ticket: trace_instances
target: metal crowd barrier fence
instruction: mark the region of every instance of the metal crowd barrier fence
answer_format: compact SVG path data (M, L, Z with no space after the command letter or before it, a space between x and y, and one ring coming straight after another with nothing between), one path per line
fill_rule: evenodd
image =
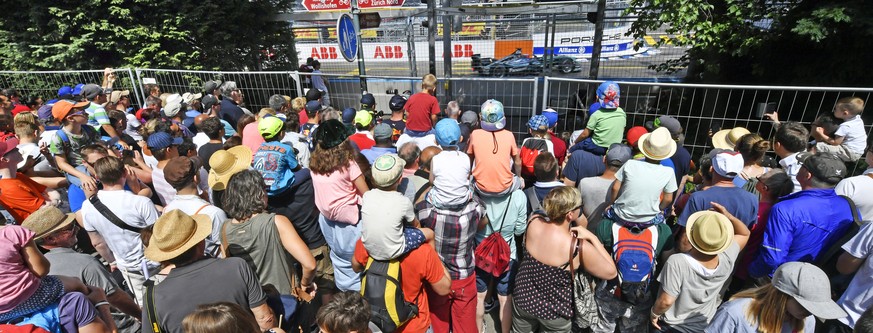
M759 115L758 108L761 103L773 103L781 121L789 120L809 124L822 114L831 112L837 100L844 97L856 96L868 103L872 101L873 89L867 88L718 85L626 82L619 82L621 93L620 102L628 117L628 126L643 125L661 115L670 115L675 117L684 125L685 145L694 156L699 156L712 148L710 135L718 130L743 127L766 138L771 138L775 131L772 121ZM542 104L557 110L562 116L560 129L567 132L584 128L587 118L588 106L595 101L594 92L602 81L545 77L545 89L542 99ZM872 117L862 113L869 134Z
M88 83L102 84L104 70L98 69L96 70L52 71L0 71L0 87L11 88L16 88L21 95L30 97L37 96L42 98L44 102L58 97L57 93L60 87L65 86L73 87L79 83L90 84ZM129 90L132 104L137 105L142 105L140 100L139 85L130 68L117 68L113 70L117 77L113 85L113 90Z
M243 93L243 105L255 114L262 108L269 106L269 97L275 94L287 95L294 97L300 95L296 92L301 91L300 80L296 72L286 71L260 72L197 71L187 70L152 69L137 68L135 72L137 81L142 83L146 79L152 79L161 87L161 91L182 94L186 92L197 93L202 92L204 83L211 80L218 80L222 82L233 81ZM143 92L141 97L144 101L148 92Z

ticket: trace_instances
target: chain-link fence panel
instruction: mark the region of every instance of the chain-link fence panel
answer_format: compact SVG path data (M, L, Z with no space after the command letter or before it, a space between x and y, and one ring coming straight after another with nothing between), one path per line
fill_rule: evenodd
M92 84L103 85L104 70L81 70L77 71L0 71L0 88L15 88L21 96L30 97L40 97L45 101L58 98L58 90L65 86L74 87L78 84ZM114 70L115 79L112 86L113 90L129 90L132 104L142 105L136 79L131 69L120 68Z

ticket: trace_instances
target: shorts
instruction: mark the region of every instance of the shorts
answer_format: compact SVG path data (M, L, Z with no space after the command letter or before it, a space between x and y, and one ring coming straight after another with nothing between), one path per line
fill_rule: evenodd
M314 283L318 286L318 290L323 292L332 293L336 291L336 287L334 277L334 272L332 262L329 254L330 248L326 244L314 249L310 249L310 252L316 261Z
M405 246L404 250L402 254L406 254L419 247L427 241L422 231L417 228L411 227L404 227L403 231L405 242Z
M499 296L507 296L511 294L514 286L514 282L517 271L517 260L514 259L510 260L508 270L500 276L496 283L496 291ZM478 294L487 292L489 285L495 280L494 276L476 267L476 286Z

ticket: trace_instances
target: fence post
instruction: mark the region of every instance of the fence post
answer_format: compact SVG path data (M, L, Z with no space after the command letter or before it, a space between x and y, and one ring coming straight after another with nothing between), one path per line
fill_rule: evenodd
M545 75L544 80L543 92L542 103L542 108L545 109L549 107L548 102L549 91L550 85L550 81L549 83L550 77Z
M141 109L143 106L143 102L145 101L140 100L140 87L138 87L138 83L137 78L134 77L133 72L131 68L126 68L124 70L128 71L128 75L131 79L132 93L137 103L136 103Z
M135 68L136 78L135 86L136 85L140 85L139 94L140 92L140 96L142 99L142 103L144 103L140 105L141 109L145 107L146 98L146 94L145 90L141 85L142 81L141 74L141 70L143 70L139 68Z
M300 75L299 76L299 72L295 71L291 71L293 72L289 72L289 76L291 76L294 81L295 81L297 93L297 97L300 97L305 96L304 91L303 93L303 88Z
M537 78L533 78L533 89L532 104L532 111L531 116L533 116L537 114L537 110L538 108L536 103L538 95L538 85L539 81Z

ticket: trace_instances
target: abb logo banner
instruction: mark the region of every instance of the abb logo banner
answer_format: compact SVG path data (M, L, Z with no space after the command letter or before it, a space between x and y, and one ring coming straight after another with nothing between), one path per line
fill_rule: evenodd
M363 43L364 61L389 61L408 58L407 43ZM459 43L453 44L450 51L453 58L460 58L457 60L468 60L474 54L480 54L484 57L491 57L493 54L493 41L484 41L479 43L472 42ZM316 59L323 62L338 61L345 61L340 55L337 44L311 44L297 43L298 49L304 50L304 56ZM415 45L418 56L421 60L421 54L425 54L424 59L426 59L427 49L427 42L417 42ZM437 44L436 51L439 62L443 59L443 55L442 44Z

